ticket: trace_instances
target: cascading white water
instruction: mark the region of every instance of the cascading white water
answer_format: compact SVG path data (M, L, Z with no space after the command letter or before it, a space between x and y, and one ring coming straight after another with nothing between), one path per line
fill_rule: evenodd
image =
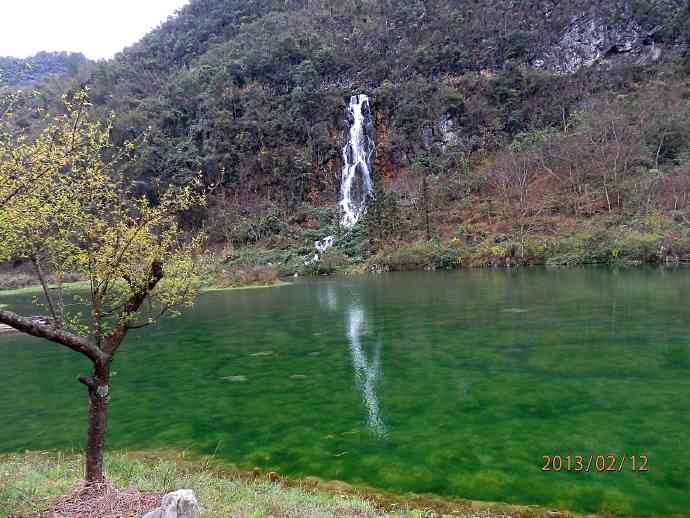
M335 241L335 236L330 235L326 237L321 240L315 242L315 246L317 253L309 261L305 261L305 265L310 265L316 263L320 260L320 254L322 254L334 245Z
M341 225L348 229L353 227L365 212L367 204L373 193L373 185L371 175L371 162L374 151L373 126L368 96L362 94L351 96L347 111L352 119L349 131L349 139L343 150L343 158L344 162L341 180L341 188L339 205Z
M348 112L350 125L348 141L343 149L343 164L339 202L339 222L342 227L349 230L357 223L365 212L369 200L373 195L373 184L371 176L372 158L375 150L374 137L374 129L368 95L360 94L351 96L348 108ZM307 266L316 263L320 260L320 255L334 245L336 236L329 236L315 243L317 253L310 259L304 262Z

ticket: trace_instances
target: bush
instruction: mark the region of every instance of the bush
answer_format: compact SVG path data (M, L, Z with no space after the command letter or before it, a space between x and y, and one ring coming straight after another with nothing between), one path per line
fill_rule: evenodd
M461 263L461 255L459 250L454 248L446 248L440 247L435 250L436 252L432 258L432 266L434 270L442 269L451 270L459 267Z
M351 264L351 262L347 256L338 252L337 250L330 250L323 254L322 254L319 261L305 266L301 269L304 275L330 275L338 271Z
M432 263L432 259L434 255L433 247L430 243L424 242L404 244L391 249L385 249L381 251L373 257L367 262L367 269L377 271L409 271L429 268Z
M337 241L336 246L340 251L351 259L355 263L360 263L371 254L368 236L366 226L359 222L349 233Z
M278 271L274 266L264 265L247 265L230 270L222 271L219 275L217 281L217 287L226 288L257 285L270 285L275 284L278 279Z
M644 233L637 231L632 231L613 242L613 249L612 258L635 262L656 262L662 241L664 239L662 235L650 233Z
M230 241L234 246L239 246L256 243L260 241L282 233L286 230L286 225L282 221L281 214L278 210L273 210L267 214L249 218L245 217L238 223L233 225L232 229L226 230L221 234L228 235Z
M613 238L609 233L602 231L590 232L592 231L583 231L566 238L547 242L545 253L546 264L550 266L569 266L587 264L595 264L606 263L610 261L612 257L611 245Z
M543 244L536 245L524 242L511 241L507 239L500 240L496 239L487 239L475 247L469 250L466 262L468 266L483 267L491 266L496 267L503 266L508 267L538 263L533 254L539 253L539 256L543 256L545 249Z

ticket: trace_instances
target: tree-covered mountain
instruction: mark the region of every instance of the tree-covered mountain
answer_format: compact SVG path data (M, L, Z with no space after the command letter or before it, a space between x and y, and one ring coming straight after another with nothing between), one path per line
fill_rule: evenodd
M82 67L65 89L89 86L93 102L102 113L116 112L115 135L120 142L147 134L146 144L129 173L143 185L155 179L183 184L201 170L209 184L222 184L206 218L221 229L213 234L237 242L263 240L290 226L289 217L305 207L334 207L338 189L348 96L364 92L372 98L377 132L376 172L377 202L390 209L399 222L387 226L386 210L371 210L379 220L378 240L412 239L423 230L415 215L425 206L439 235L449 236L471 221L485 227L476 236L553 232L564 226L556 220L618 213L687 208L687 174L690 133L687 89L690 66L690 5L687 0L532 0L193 0L174 17L111 61ZM275 216L280 222L267 230L251 232Z
M82 53L52 52L39 52L33 56L26 58L0 57L0 85L7 85L12 87L33 84L45 79L47 76L74 75L80 67L88 61Z

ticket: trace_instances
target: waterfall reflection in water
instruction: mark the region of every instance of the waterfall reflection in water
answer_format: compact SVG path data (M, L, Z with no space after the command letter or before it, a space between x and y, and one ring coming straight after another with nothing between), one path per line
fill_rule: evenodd
M376 386L381 370L381 357L382 345L379 340L376 344L372 360L368 359L361 343L361 337L367 334L367 323L364 311L361 307L353 304L346 311L347 325L347 336L350 343L350 349L358 384L362 392L362 396L368 412L368 426L375 435L385 436L386 429L380 414L380 409L378 397L376 393Z
M387 433L385 424L382 418L377 390L377 384L382 374L381 363L381 358L383 347L381 341L377 340L372 357L369 357L362 343L362 337L368 335L368 323L366 313L362 306L355 301L347 303L344 313L346 320L345 324L347 337L357 384L362 394L362 398L367 410L367 423L370 430L375 436L384 437ZM318 293L321 305L327 307L331 310L337 310L338 296L334 285L328 285Z

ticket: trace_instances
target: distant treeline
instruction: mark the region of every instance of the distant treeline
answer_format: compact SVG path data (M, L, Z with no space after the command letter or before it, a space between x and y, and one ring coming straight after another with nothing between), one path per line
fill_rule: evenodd
M0 86L19 86L23 84L35 83L50 75L61 74L74 75L80 66L88 61L86 57L80 53L56 52L40 52L35 55L27 58L0 57Z

